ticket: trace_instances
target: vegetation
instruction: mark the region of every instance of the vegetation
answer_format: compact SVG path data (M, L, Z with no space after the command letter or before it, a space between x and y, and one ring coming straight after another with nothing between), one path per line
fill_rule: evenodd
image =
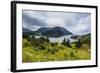
M82 42L81 44L80 39L77 40L79 41L77 41L75 46L78 48L80 48L82 46Z
M85 38L83 37L80 38L77 42L71 43L70 42L69 38L67 41L64 37L64 39L62 43L54 42L56 43L49 42L51 41L47 38L49 37L45 37L35 38L34 36L30 37L29 35L23 35L23 39L22 43L23 42L22 57L22 61L23 63L38 62L42 62L53 61L57 61L72 60L86 60L91 58L90 56L91 52L87 50L90 50L90 47L89 42L87 43L84 42L88 40L85 40L86 36Z
M84 44L88 44L90 47L91 39L91 34L88 34L80 37L82 43Z
M62 43L62 45L64 45L68 47L71 47L70 42L70 40L68 38L66 42L66 40L65 37Z

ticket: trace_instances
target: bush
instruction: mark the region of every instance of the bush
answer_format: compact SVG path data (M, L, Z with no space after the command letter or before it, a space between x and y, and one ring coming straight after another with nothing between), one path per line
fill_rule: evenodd
M40 50L45 50L47 48L43 45L41 45L37 48Z
M51 43L51 45L52 47L57 46L58 43Z
M35 51L31 48L33 47L26 47L22 49L22 58L23 62L33 62L34 57L35 53Z
M23 39L23 47L27 47L32 45L31 44L27 39Z
M74 52L70 52L70 56L72 57L76 57L74 55Z
M23 34L23 38L29 38L29 35L27 34Z

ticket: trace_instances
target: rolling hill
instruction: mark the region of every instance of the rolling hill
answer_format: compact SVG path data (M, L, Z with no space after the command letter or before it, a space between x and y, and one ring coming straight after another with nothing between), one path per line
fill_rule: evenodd
M89 34L91 33L84 35L80 37L80 39L82 43L90 45L91 41L91 34Z

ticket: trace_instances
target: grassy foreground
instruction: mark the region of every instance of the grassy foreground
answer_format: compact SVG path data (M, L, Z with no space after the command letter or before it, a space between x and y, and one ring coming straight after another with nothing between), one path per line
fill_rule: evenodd
M79 48L75 47L75 43L71 44L71 47L66 47L68 46L63 45L60 43L52 43L46 40L40 39L31 38L33 39L25 38L23 38L23 42L22 55L22 62L25 63L36 62L40 62L55 61L63 61L67 60L65 61L72 60L86 60L91 58L90 46L87 44L81 44L83 45Z

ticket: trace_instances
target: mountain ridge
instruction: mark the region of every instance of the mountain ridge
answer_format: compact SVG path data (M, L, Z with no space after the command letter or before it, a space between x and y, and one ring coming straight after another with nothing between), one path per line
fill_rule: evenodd
M45 35L43 36L54 37L60 37L60 36L72 34L72 33L68 31L68 30L63 27L54 27L52 28L47 31L41 34Z
M38 29L38 30L30 32L28 32L28 34L35 35L41 35L49 37L61 37L61 36L73 34L74 33L72 33L63 27L55 27L51 28L47 27L42 27Z
M27 28L22 27L24 28L22 28L23 32L30 32L33 31Z

